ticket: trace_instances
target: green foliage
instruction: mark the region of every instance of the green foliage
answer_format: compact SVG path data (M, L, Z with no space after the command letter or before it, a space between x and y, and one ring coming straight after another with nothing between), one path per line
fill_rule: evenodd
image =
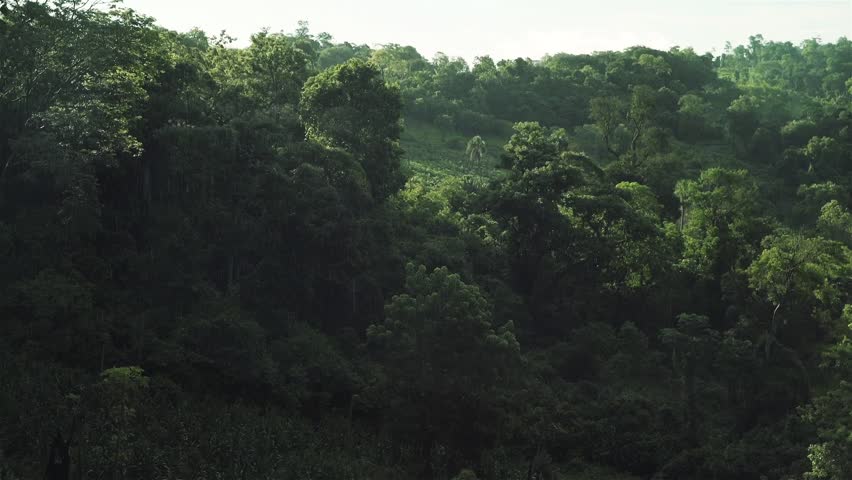
M479 136L473 136L467 144L466 148L466 152L469 156L470 162L478 164L484 159L487 153L487 146L485 141Z
M291 104L298 102L301 86L308 77L309 54L302 49L296 40L281 34L270 34L267 30L251 36L251 45L246 51L246 61L251 73L248 79L248 86L253 96L257 96L263 102L267 102L271 105Z
M426 439L430 449L448 445L455 462L465 457L464 440L474 438L480 442L492 435L495 427L483 422L499 422L495 401L500 389L509 387L509 376L518 364L520 349L511 321L501 326L493 325L491 307L477 286L465 284L458 275L449 273L446 268L439 268L430 273L422 266L407 264L404 294L396 295L385 307L385 321L372 325L367 330L368 344L382 366L387 391L381 396L386 397L385 414L395 425L394 430L403 437L417 433Z
M837 245L820 238L809 238L794 234L782 234L778 236L767 237L763 243L763 250L749 269L751 287L757 292L764 294L769 301L774 304L783 303L791 297L812 295L824 302L831 302L831 292L822 290L830 287L831 283L844 276L848 253Z
M453 476L453 480L477 480L478 478L475 473L471 470L467 469L463 469L459 474L454 477Z
M228 36L170 32L114 1L95 9L89 2L0 1L0 420L0 478L237 478L246 479L515 478L842 479L852 475L849 435L852 299L851 42L767 42L759 35L717 57L678 47L665 52L644 47L585 55L467 61L442 54L426 59L412 47L390 44L377 48L338 42L301 21L293 34L259 31L243 49Z
M848 432L849 426L849 386L847 382L841 382L836 389L817 399L805 412L805 419L816 424L819 430L818 434L822 443L813 444L809 448L808 458L811 464L811 470L806 474L806 478L821 479L844 478L852 469L852 458L850 454Z
M679 182L675 192L682 204L681 225L684 238L684 258L686 267L701 275L718 277L736 268L744 267L755 254L756 245L762 238L762 222L756 218L760 211L757 187L746 171L714 168L702 172L699 179Z
M395 88L384 83L379 70L367 63L359 60L352 60L346 63L327 70L312 78L305 84L301 102L301 116L306 128L308 137L328 147L341 148L355 155L361 163L370 181L375 199L384 199L399 187L399 151L398 143L400 132L399 119L401 106L398 92Z

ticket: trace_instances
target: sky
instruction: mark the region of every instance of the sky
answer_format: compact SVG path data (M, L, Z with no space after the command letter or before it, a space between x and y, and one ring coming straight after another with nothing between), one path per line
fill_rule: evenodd
M623 49L637 44L660 49L692 46L698 53L723 51L726 40L735 45L747 42L749 35L761 33L766 39L797 42L817 37L826 42L836 41L841 36L852 37L852 0L429 0L423 1L383 0L124 0L124 5L156 18L161 26L180 31L198 27L212 35L224 30L238 39L237 46L246 46L251 34L265 27L273 31L293 32L299 20L308 20L312 33L329 32L335 40L375 46L390 43L415 46L427 58L439 52L472 60L477 56L490 55L496 59L523 57L537 58L558 52L579 53Z

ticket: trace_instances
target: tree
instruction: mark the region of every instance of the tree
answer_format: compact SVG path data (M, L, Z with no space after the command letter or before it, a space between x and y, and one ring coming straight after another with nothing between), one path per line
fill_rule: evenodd
M256 98L263 105L279 108L286 104L296 104L299 100L301 88L308 76L308 66L310 59L307 53L299 47L293 39L282 34L272 34L265 30L251 37L251 45L246 51L246 58L250 69L246 79ZM307 29L307 24L300 23L300 28Z
M593 98L590 103L590 115L602 134L607 151L612 155L614 160L619 160L621 155L620 148L616 143L616 136L617 130L622 123L625 109L625 105L618 99L614 97Z
M401 179L398 169L400 153L398 144L400 132L399 120L402 107L398 89L385 83L379 70L364 61L355 59L327 70L308 80L303 90L300 111L309 138L327 147L343 149L353 154L363 166L371 185L374 198L382 200L399 188Z
M721 119L719 114L715 112L712 105L703 97L695 94L686 94L679 98L677 115L678 119L677 128L677 133L679 137L690 141L696 141L701 139L717 137L721 135Z
M519 359L519 345L515 337L512 324L493 325L491 306L478 287L464 282L445 268L438 268L430 272L424 266L406 265L405 291L386 304L384 321L370 326L367 331L368 345L387 375L389 394L386 416L387 423L403 435L417 435L427 451L444 444L458 463L475 457L494 435L493 426L483 422L499 421L495 403L501 388L507 387L509 376Z
M141 146L135 132L138 110L146 95L142 86L153 77L148 61L153 61L153 36L150 28L151 20L120 9L103 10L87 8L79 2L63 0L49 3L27 2L16 3L0 20L0 49L9 54L6 61L0 62L0 141L0 195L7 189L10 178L33 169L33 158L24 158L24 151L46 147L51 141L63 146L51 154L71 175L66 176L70 184L64 185L69 201L85 196L92 204L92 178L90 169L96 165L111 164L118 157L138 155Z
M605 97L595 98L590 101L590 116L601 132L606 149L615 160L620 160L622 155L629 154L628 159L630 168L635 170L642 162L655 132L652 128L658 117L660 108L658 104L662 103L662 98L655 90L646 85L633 86L628 103L617 97ZM619 132L622 128L626 130L627 138L622 146L617 140Z
M370 48L365 45L356 45L346 42L341 44L332 45L322 49L319 54L318 61L318 68L321 70L327 69L346 62L353 58L357 58L365 60L369 59L371 52Z
M693 445L697 443L698 427L698 404L696 381L699 373L711 364L713 356L719 345L720 336L718 332L710 327L708 317L691 314L682 314L678 316L677 327L664 329L660 331L661 340L671 348L673 366L682 376L685 424L687 425L687 439Z
M419 87L428 80L429 62L413 46L403 46L396 44L387 44L372 52L370 60L380 71L383 79L388 82L399 84L403 89Z
M466 153L469 157L470 163L474 165L479 165L485 157L487 153L487 146L485 141L479 136L474 136L468 141L466 148Z
M850 171L850 166L844 164L844 160L848 159L848 152L846 152L840 142L833 138L829 137L812 137L802 151L805 157L809 162L809 171L814 171L818 173L821 178L831 178L835 175L844 173Z
M847 247L852 248L852 214L836 200L831 200L821 208L820 215L817 221L817 228L819 232L827 238L844 243Z
M842 330L843 334L839 341L826 352L823 365L829 372L835 375L837 379L832 388L822 395L816 398L812 403L802 410L802 419L817 428L818 443L810 444L808 458L812 467L804 478L819 480L830 480L848 477L852 472L852 445L848 433L852 425L852 403L852 384L846 379L852 370L852 344L849 339L849 334L852 330L852 305L846 305L841 318L846 325Z
M571 219L563 213L571 204L573 198L569 194L572 190L582 188L587 180L585 169L589 166L587 157L568 151L564 130L548 129L534 123L523 123L515 125L515 133L505 148L506 153L503 157L504 166L511 168L511 174L507 180L494 185L487 198L487 209L502 226L506 233L508 253L512 261L516 285L528 296L535 292L546 297L559 287L560 281L578 267L575 262L580 256L574 250L584 237L572 227ZM548 300L531 298L533 308L544 307Z
M816 317L811 320L820 321L820 310L829 312L843 305L845 296L843 286L848 284L850 269L850 251L840 244L817 237L807 237L800 234L783 232L766 238L762 243L763 250L748 269L749 282L751 287L765 298L772 307L771 316L768 320L765 336L761 341L768 359L781 334L780 327L789 324L787 328L802 327L798 323L809 318L809 312ZM798 333L787 340L793 340L802 335ZM791 315L785 318L784 311L789 311Z
M504 165L511 169L507 178L492 186L484 197L484 207L506 233L501 234L512 269L512 284L523 294L539 329L550 332L563 332L571 326L566 320L593 314L581 309L589 306L601 315L601 303L585 301L591 298L650 286L646 272L658 270L656 255L667 250L662 241L663 233L658 217L645 209L655 208L641 196L649 193L623 185L619 188L612 184L601 169L583 154L569 151L565 131L558 129L548 129L534 123L517 124L515 134L505 148ZM648 263L649 255L656 260Z
M724 274L738 268L745 268L756 253L759 242L763 237L761 230L765 228L757 217L760 212L756 184L746 170L728 170L720 168L712 168L702 172L698 180L685 180L678 183L675 192L681 203L681 217L680 222L685 244L684 264L699 275L719 278Z
M442 53L437 53L432 62L434 72L432 79L434 91L438 92L447 99L459 101L469 97L475 81L475 77L464 60L460 58L450 58Z
M658 100L656 93L651 87L644 85L640 85L633 88L626 118L631 132L631 138L629 147L631 166L636 168L642 160L640 157L641 142L644 141L655 117Z
M797 218L796 219L800 224L813 225L814 219L818 219L823 211L828 207L829 210L835 210L834 206L830 207L826 204L835 204L842 209L841 203L848 195L843 186L833 182L829 181L828 182L807 184L800 185L797 191L797 203L794 207L793 211Z
M140 426L143 421L140 410L145 409L150 381L143 369L136 367L116 367L103 371L99 382L91 386L82 399L84 410L88 415L84 433L87 441L99 446L91 449L86 465L94 471L108 473L113 478L123 480L131 476L129 472L143 464L144 454L142 444L144 440Z

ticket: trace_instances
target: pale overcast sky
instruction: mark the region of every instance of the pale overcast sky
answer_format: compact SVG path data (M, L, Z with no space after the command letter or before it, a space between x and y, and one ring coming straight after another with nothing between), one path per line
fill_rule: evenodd
M622 49L636 44L665 49L675 46L692 46L700 53L713 50L720 53L727 39L734 44L745 43L751 34L762 33L766 39L797 42L814 37L833 42L841 36L852 37L852 0L454 0L405 1L398 0L125 0L125 5L154 17L167 28L183 31L198 27L211 34L226 30L244 46L251 34L267 26L273 31L293 32L299 19L309 21L313 33L328 32L337 40L370 45L393 43L412 45L429 58L437 51L470 59L487 53L496 58L538 57L561 51L576 53Z

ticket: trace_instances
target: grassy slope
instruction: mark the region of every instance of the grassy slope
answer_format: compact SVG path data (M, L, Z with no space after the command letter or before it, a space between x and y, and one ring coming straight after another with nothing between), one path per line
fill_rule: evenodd
M465 151L469 138L459 133L445 131L432 124L407 118L405 128L401 138L401 144L405 152L403 166L409 174L440 178L448 176L458 176L469 175L496 178L500 172L493 167L498 161L504 145L509 141L508 137L503 138L483 135L487 145L487 157L478 165L471 164Z
M460 176L469 175L490 178L499 178L501 171L495 167L503 150L503 146L508 142L509 136L482 135L487 145L487 156L480 165L471 165L465 152L468 137L457 132L445 130L431 123L406 118L405 128L401 137L401 145L405 152L403 167L409 176L417 175L438 180L448 176ZM684 178L697 177L701 170L712 167L737 168L746 168L743 164L736 159L731 147L723 143L708 143L689 144L673 140L670 152L665 156L674 157L683 167L682 174ZM579 144L574 147L580 150L592 146ZM601 159L605 165L609 159Z

